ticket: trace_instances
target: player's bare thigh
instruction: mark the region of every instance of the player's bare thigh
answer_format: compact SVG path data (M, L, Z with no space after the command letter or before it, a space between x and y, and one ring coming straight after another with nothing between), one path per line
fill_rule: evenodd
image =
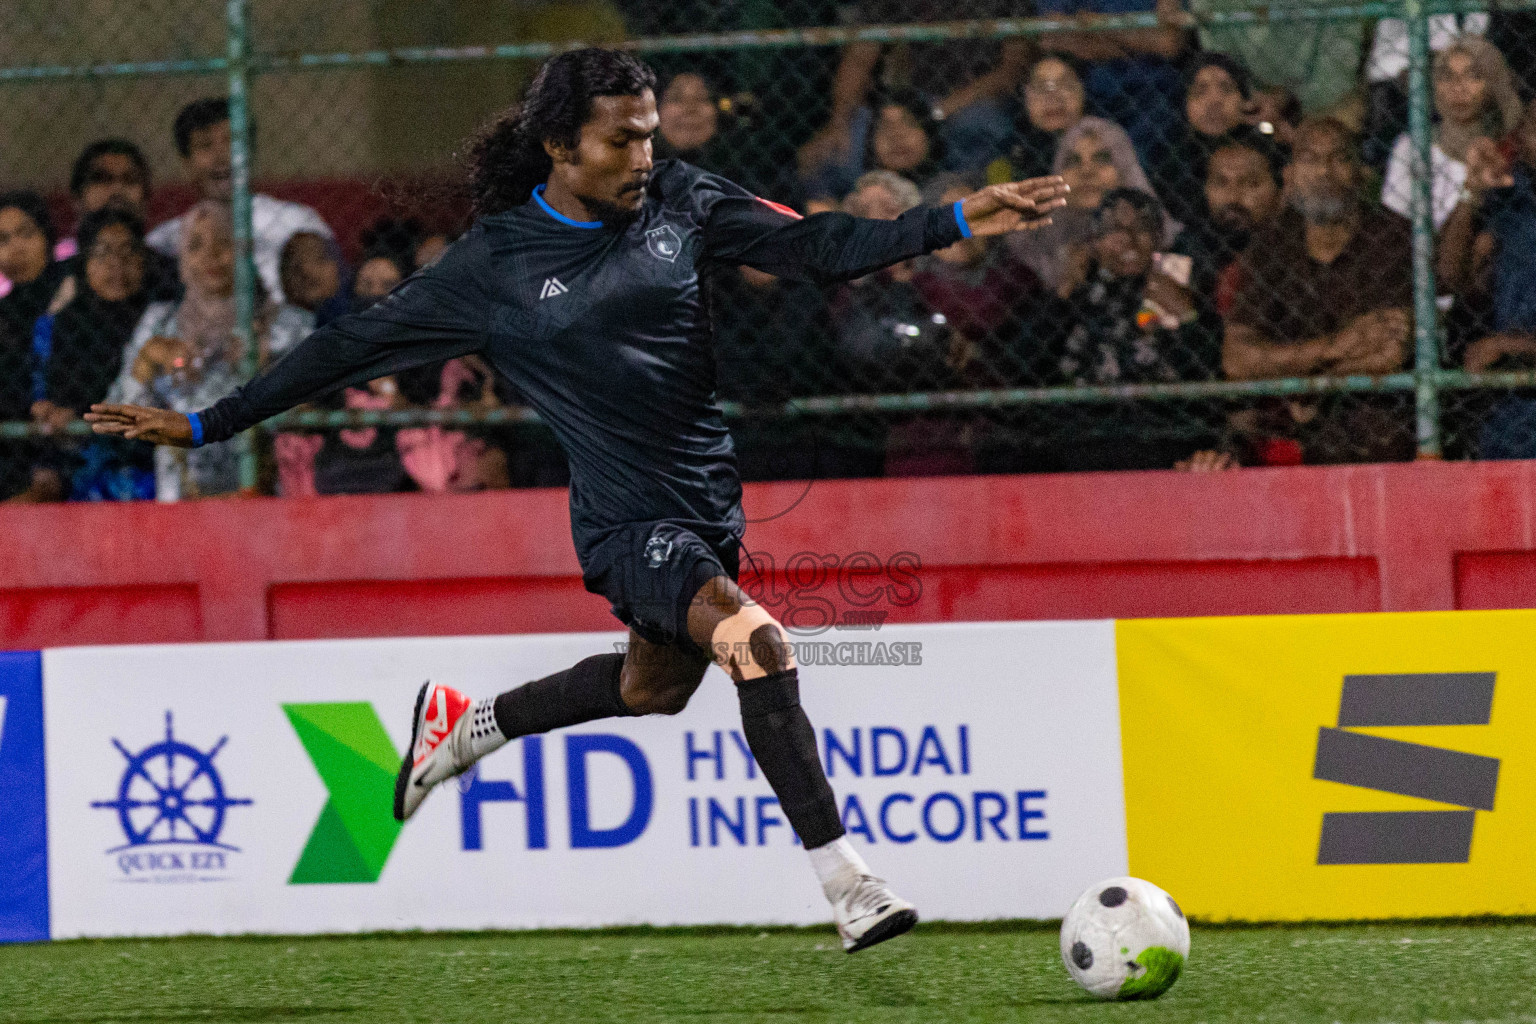
M794 665L792 653L777 622L762 621L764 614L733 580L721 574L705 584L690 604L687 626L691 638L700 649L716 651L716 659L737 682L778 672ZM682 710L698 687L711 659L681 646L652 644L631 630L626 658L621 675L621 693L626 705L637 714L676 714ZM741 644L722 641L733 623L744 623ZM750 655L741 656L740 647L750 647ZM726 650L736 650L738 657L720 654Z
M626 705L637 714L676 714L684 708L700 684L710 661L702 655L675 645L659 645L646 640L631 629L625 660L621 672L621 695Z

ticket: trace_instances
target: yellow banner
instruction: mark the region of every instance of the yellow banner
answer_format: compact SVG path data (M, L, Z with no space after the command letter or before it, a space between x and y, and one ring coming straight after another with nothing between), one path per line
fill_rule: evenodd
M1116 624L1130 871L1170 891L1190 913L1214 920L1300 920L1536 913L1536 611L1291 616L1122 621Z

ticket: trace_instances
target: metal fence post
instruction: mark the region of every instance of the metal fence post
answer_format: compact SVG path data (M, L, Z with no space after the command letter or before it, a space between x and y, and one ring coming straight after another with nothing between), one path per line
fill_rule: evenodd
M231 139L232 216L235 253L235 331L244 354L244 370L253 376L259 367L260 355L254 328L256 274L252 257L253 249L250 156L248 0L227 0L228 95ZM253 489L257 484L258 472L255 433L248 431L242 438L240 474L242 489Z
M1409 78L1409 131L1412 144L1411 175L1412 258L1414 302L1415 398L1417 452L1420 459L1440 459L1442 452L1438 385L1439 354L1436 295L1434 272L1435 232L1433 221L1432 141L1430 76L1429 17L1425 0L1403 0L1403 13L1408 32Z

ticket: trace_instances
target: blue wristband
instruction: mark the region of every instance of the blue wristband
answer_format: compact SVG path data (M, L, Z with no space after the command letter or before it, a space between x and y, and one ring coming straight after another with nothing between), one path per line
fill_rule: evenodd
M203 445L204 441L204 429L198 414L194 413L187 414L191 428L193 447L199 447Z
M957 200L953 205L954 217L962 235L962 238L971 238L973 233L962 211L962 205L964 200Z

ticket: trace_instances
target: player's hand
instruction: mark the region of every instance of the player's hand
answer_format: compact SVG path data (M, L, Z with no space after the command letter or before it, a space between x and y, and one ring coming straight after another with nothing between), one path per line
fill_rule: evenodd
M142 440L153 444L189 448L193 446L191 423L186 415L178 412L131 405L105 404L93 404L83 418L92 424L93 431L98 434L115 435L129 439Z
M962 213L975 236L996 235L1016 230L1038 228L1051 223L1050 212L1064 206L1069 188L1061 177L1054 176L989 186L982 189L963 201Z

